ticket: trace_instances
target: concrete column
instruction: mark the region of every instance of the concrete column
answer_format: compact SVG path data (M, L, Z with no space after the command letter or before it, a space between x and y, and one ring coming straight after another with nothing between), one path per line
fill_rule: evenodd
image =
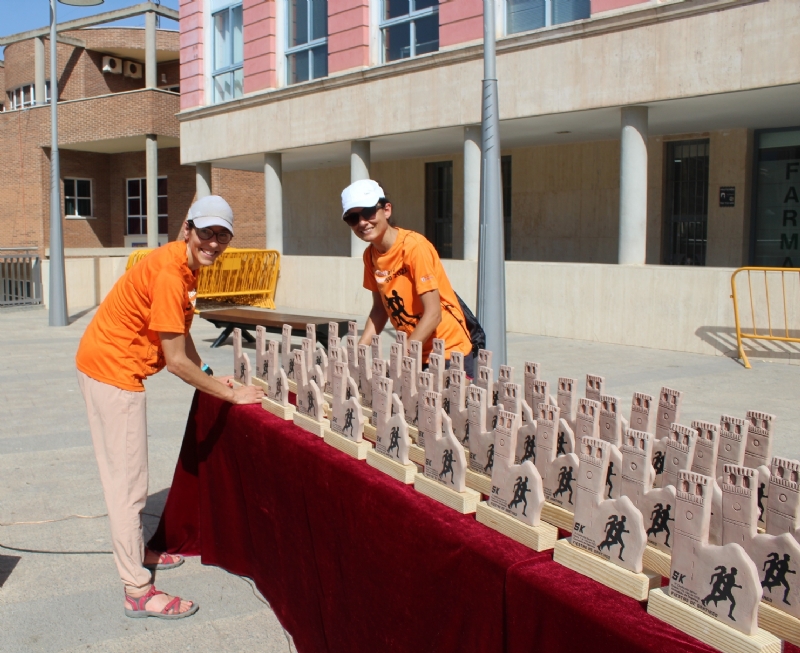
M283 254L283 212L282 183L282 153L266 153L264 157L264 172L266 219L266 248L275 250Z
M45 46L43 37L34 38L35 56L35 103L37 106L46 104L46 84L45 61Z
M480 187L481 155L481 128L477 126L464 127L464 259L477 261L479 250Z
M620 211L618 257L618 264L639 265L645 264L646 252L647 202L647 169L648 107L635 106L622 108L621 117L620 195Z
M351 155L350 159L351 167L351 183L363 179L370 179L370 141L351 141ZM350 238L350 245L351 257L361 258L367 246L365 242L360 239L351 231Z
M157 186L158 172L157 135L153 134L146 134L146 181L147 203L146 209L147 217L147 247L153 249L158 247L158 190Z
M211 164L207 162L201 162L196 164L196 195L197 199L208 196L212 194L211 169Z
M149 10L145 15L145 87L149 89L157 87L156 22L156 14Z

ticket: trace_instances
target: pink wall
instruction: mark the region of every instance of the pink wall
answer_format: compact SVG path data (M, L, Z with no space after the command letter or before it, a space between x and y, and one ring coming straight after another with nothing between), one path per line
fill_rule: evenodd
M277 86L277 75L276 34L277 24L275 12L276 0L243 0L244 55L244 92L248 93Z
M483 38L483 0L440 0L439 11L439 22L440 28L439 39L441 48Z
M642 3L649 1L647 0L591 0L591 11L592 15L596 13Z
M180 0L180 88L181 92L180 105L182 110L204 105L204 65L203 60L204 54L203 25L204 21L203 12L203 0Z
M369 65L369 0L328 0L328 63L329 73L337 72Z

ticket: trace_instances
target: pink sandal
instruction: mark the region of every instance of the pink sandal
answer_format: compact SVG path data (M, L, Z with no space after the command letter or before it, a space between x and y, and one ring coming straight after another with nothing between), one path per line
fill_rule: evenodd
M126 592L126 603L130 606L125 608L125 615L131 618L138 618L153 617L165 619L179 619L193 615L199 608L198 604L192 602L192 606L184 612L176 612L180 607L182 599L176 596L159 612L146 610L146 604L152 597L165 593L157 590L152 584L150 590L144 595L140 597L131 597Z
M183 564L184 560L183 556L175 554L164 553L160 553L158 563L153 563L143 564L144 567L151 570L162 571L176 568ZM150 552L149 548L146 553Z

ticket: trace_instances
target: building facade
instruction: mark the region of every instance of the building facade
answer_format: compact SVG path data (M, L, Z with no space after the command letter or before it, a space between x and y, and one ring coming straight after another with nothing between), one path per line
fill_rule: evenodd
M147 47L146 29L113 27L70 28L70 23L60 25L57 47L58 83L58 120L64 243L68 253L74 249L144 246L147 241L147 178L151 175L157 195L157 218L160 243L176 236L195 192L195 168L180 164L179 127L175 114L179 111L179 33L175 30L153 30L155 73L149 81L145 65ZM50 43L44 29L3 38L5 60L0 68L0 148L0 224L4 225L0 247L45 250L49 242L50 214ZM148 166L145 154L147 139L157 145L157 154ZM91 20L103 23L103 16Z
M495 4L498 29L497 57L507 258L511 260L610 263L622 262L733 267L748 264L799 266L800 107L800 4L793 0L665 0L498 0ZM270 246L291 255L359 256L361 250L338 220L340 190L366 173L382 182L394 204L398 224L427 234L444 257L476 259L479 192L483 4L474 0L183 0L180 7L181 163L195 165L204 180L224 170L250 172L253 198L244 219L252 246ZM625 243L634 243L635 259L624 259Z

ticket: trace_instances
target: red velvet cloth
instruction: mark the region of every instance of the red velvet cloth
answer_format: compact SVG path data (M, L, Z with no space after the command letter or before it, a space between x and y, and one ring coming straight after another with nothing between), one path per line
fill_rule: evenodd
M149 544L153 549L202 556L202 561L253 579L302 653L415 652L553 652L590 650L594 653L640 651L705 653L713 650L649 615L643 605L553 562L551 552L537 553L440 504L328 446L321 439L254 406L232 406L204 395L195 395L175 475L159 528Z

